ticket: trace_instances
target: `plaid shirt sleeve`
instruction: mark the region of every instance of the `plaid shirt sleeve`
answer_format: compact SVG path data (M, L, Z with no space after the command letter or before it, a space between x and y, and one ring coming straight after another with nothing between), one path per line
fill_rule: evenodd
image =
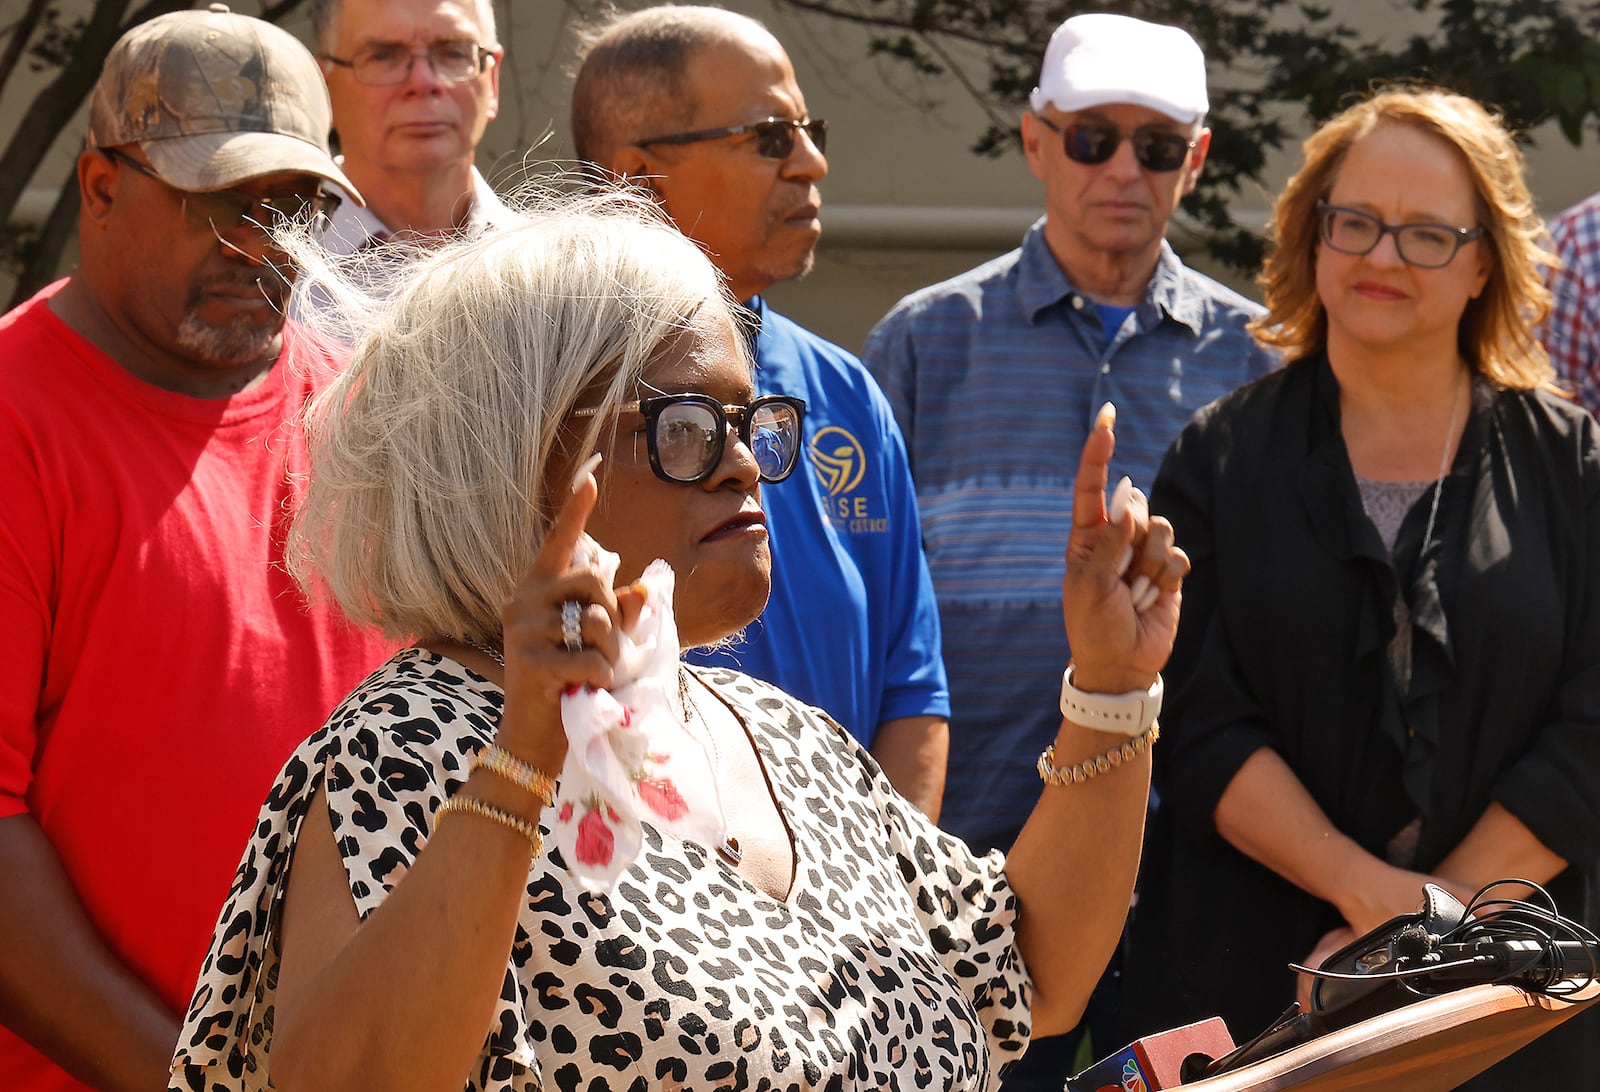
M1558 215L1550 224L1551 236L1564 268L1551 273L1552 309L1541 336L1560 381L1572 390L1577 401L1592 413L1600 412L1600 193Z

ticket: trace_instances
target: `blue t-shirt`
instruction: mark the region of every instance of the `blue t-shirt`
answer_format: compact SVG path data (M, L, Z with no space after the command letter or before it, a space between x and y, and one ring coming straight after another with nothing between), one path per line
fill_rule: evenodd
M748 304L761 319L756 344L758 393L793 395L807 400L802 463L786 482L761 487L773 552L773 589L765 611L730 647L689 652L691 662L733 667L764 679L824 711L869 747L879 724L896 718L923 715L949 717L949 699L941 652L939 617L920 540L920 524L904 443L882 392L853 355L770 310L758 296Z
M1060 677L1070 655L1063 624L1061 597L1076 470L1084 441L1100 404L1112 400L1118 412L1111 480L1126 474L1147 493L1167 447L1194 410L1273 368L1276 359L1256 343L1245 326L1262 308L1183 265L1165 243L1143 301L1108 336L1100 312L1068 280L1048 248L1039 221L1019 249L901 301L869 335L862 361L881 384L902 429L915 477L927 556L941 612L951 699L949 770L939 821L977 851L1010 847L1041 793L1034 761L1058 731Z
M1103 303L1096 301L1094 306L1101 320L1103 332L1101 345L1109 345L1120 331L1126 319L1137 311L1136 307Z

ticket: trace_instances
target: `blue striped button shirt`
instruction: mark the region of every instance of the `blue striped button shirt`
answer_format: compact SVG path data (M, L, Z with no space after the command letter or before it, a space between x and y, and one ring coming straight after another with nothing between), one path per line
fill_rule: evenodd
M1040 220L1017 250L902 300L870 333L862 360L884 388L908 444L930 570L940 610L952 709L949 775L940 823L977 849L1008 848L1041 791L1034 761L1058 730L1060 674L1069 657L1060 603L1075 467L1094 413L1107 400L1119 408L1112 480L1126 474L1147 493L1168 445L1195 410L1274 367L1275 358L1256 344L1244 327L1262 308L1183 264L1165 243L1144 299L1115 331L1105 330L1093 302L1074 289L1046 245Z

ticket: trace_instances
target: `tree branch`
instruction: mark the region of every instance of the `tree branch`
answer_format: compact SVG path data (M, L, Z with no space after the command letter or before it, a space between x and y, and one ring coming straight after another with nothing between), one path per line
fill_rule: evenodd
M56 277L60 256L76 229L80 203L80 195L75 171L71 171L62 185L52 209L38 235L27 247L28 261L19 273L11 300L5 305L8 311L24 302Z
M4 55L0 57L0 89L4 88L48 5L49 0L32 0L23 14L10 29L11 36L7 43Z
M939 42L926 33L918 31L918 36L931 51L935 53L945 66L947 72L953 75L966 91L979 105L988 117L991 124L997 128L1009 130L1016 123L1013 117L1003 114L993 102L992 98L975 85L962 67Z
M913 33L924 39L935 33L949 39L1013 54L1019 52L1018 43L1010 38L980 35L974 32L952 28L948 25L920 26L911 17L879 16L837 7L826 0L774 0L777 5L860 25Z
M42 158L81 104L95 80L105 55L121 31L120 18L126 6L125 0L96 4L72 59L56 78L36 96L13 132L0 162L0 219L8 221L12 218L16 204Z
M279 2L265 4L259 16L263 20L276 23L282 18L302 6L304 0L279 0Z

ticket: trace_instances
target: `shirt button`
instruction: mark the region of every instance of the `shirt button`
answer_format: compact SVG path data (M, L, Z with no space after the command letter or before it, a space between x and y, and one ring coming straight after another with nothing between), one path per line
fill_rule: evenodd
M1078 295L1074 295L1071 299L1071 305L1074 310L1080 311L1084 308L1085 304L1084 298Z
M1111 369L1111 365L1108 363L1104 363L1100 370L1102 375L1110 374Z

